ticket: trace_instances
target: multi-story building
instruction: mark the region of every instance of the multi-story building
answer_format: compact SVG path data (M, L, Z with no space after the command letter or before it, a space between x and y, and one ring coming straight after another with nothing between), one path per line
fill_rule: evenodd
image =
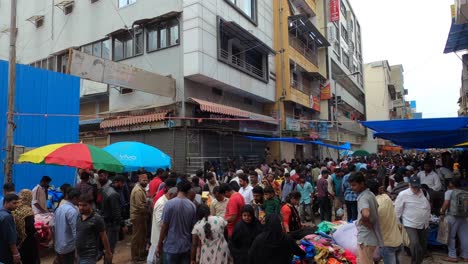
M320 89L327 79L327 48L329 44L325 36L324 1L320 0L280 0L274 1L274 14L275 50L280 51L276 58L276 104L271 106L270 111L281 117L281 137L298 137L306 139L317 139L319 136L317 132L317 123L313 120L319 120L321 110L320 97ZM319 155L317 146L282 142L270 144L274 158L284 158L289 160L293 158L301 159L314 157Z
M331 92L337 100L329 100L322 103L321 119L333 121L333 126L329 128L329 132L328 141L340 144L349 141L354 149L359 148L366 138L366 129L357 122L360 120L365 120L366 113L365 94L363 79L364 74L363 69L361 31L361 27L349 1L345 0L327 0L326 10L327 15L328 39L331 45L328 49L328 54L329 76L331 87Z
M390 66L387 60L364 64L366 100L367 120L383 120L406 119L412 119L411 102L405 100L405 95L408 95L408 91L404 86L404 70L402 65L396 65ZM367 150L373 152L380 152L386 150L385 148L391 145L391 142L380 139L374 139L371 129L367 132L367 140L362 146ZM414 105L417 103L414 101Z
M166 97L140 91L127 87L116 87L105 84L82 80L81 121L82 140L100 145L125 140L136 140L156 146L172 156L175 169L179 171L192 171L200 167L207 160L215 160L222 164L227 158L245 159L257 162L264 153L264 143L251 141L244 135L273 135L277 130L277 122L265 108L275 102L275 52L273 48L273 2L266 0L189 0L179 1L157 0L92 0L88 1L60 0L51 1L38 0L34 1L18 1L18 62L50 70L63 72L67 71L69 48L76 49L92 55L125 64L173 78L175 82L175 97ZM0 25L6 25L8 17L1 16ZM8 6L7 0L1 0L0 7ZM158 83L154 83L154 89L158 89ZM3 41L1 47L7 47Z
M455 4L451 6L452 16L452 21L449 34L447 39L445 48L443 53L450 53L454 52L458 57L459 55L455 52L462 51L468 49L468 20L466 15L468 12L468 1L454 0ZM462 67L461 80L460 96L458 102L459 105L458 116L467 116L468 110L468 54L464 54L461 58Z

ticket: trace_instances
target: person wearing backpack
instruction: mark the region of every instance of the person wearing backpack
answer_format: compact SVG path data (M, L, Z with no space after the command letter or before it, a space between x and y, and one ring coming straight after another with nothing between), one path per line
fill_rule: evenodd
M450 228L449 230L448 251L448 256L445 260L449 262L458 262L457 254L456 241L457 235L460 242L460 246L461 252L460 257L464 262L468 262L468 192L460 189L460 179L454 179L449 182L448 189L445 193L444 203L440 211L441 215L447 215L446 219Z

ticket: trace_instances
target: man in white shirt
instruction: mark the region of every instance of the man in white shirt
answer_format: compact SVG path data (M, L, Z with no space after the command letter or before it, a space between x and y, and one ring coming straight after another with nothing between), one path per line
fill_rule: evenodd
M253 196L252 189L253 189L251 185L249 185L249 179L247 175L245 174L241 174L237 177L239 177L239 183L240 187L239 192L244 198L245 203L247 206L247 204L251 205L253 200Z
M429 223L431 207L421 188L421 182L418 176L413 176L410 180L410 188L404 191L400 192L395 202L395 209L397 217L402 219L402 223L406 230L410 240L410 249L412 257L412 264L419 264L423 261L427 248L427 228Z
M48 212L47 207L47 191L49 187L49 185L52 180L49 176L43 176L39 184L35 186L33 190L32 191L33 198L32 203L31 205L34 212L34 214L46 213Z
M177 187L173 187L168 190L166 194L159 199L154 206L153 211L152 223L151 234L151 246L148 253L147 262L149 264L153 264L157 263L156 252L157 247L159 240L160 232L162 224L162 216L165 204L170 200L176 196L177 196Z
M427 161L424 164L424 170L418 173L417 175L420 179L420 184L425 184L430 188L435 191L439 191L442 189L442 185L439 176L433 169L431 162Z

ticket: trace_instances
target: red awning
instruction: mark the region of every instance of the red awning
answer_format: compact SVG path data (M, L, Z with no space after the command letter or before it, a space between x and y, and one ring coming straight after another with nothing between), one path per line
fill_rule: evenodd
M223 105L191 97L189 99L196 103L200 105L201 111L227 115L249 119L272 124L277 125L278 121L272 117L243 110L238 108Z
M132 116L118 117L111 119L107 119L101 122L100 127L103 128L109 128L126 126L130 126L138 124L147 123L165 120L165 117L168 112L167 111L163 111L161 112L153 113L142 115Z
M239 117L249 118L249 112L236 108L219 104L218 104L203 100L194 98L189 98L193 101L200 105L200 109L205 112L208 112L222 114Z

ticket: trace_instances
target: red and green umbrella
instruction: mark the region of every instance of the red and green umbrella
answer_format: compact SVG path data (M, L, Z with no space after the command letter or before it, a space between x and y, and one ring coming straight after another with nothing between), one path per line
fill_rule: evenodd
M124 167L119 161L110 154L103 150L95 146L81 143L62 143L60 144L52 144L37 148L20 155L19 162L27 162L37 164L43 164L67 166L84 169L92 169L99 170L101 169L112 172L123 172Z

